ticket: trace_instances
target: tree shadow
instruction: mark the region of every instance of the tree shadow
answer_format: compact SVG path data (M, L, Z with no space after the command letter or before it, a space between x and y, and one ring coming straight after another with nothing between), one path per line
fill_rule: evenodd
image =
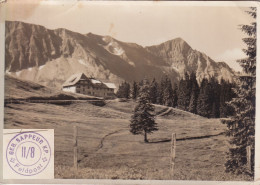
M169 142L172 140L170 139L165 138L163 139L154 139L148 140L148 143L160 143Z
M221 132L221 133L209 135L199 136L194 137L190 137L180 138L176 139L176 141L193 140L198 139L203 139L217 136L225 134L225 132ZM148 143L158 143L171 142L171 139L165 138L161 138L163 139L152 139L148 140L147 144Z

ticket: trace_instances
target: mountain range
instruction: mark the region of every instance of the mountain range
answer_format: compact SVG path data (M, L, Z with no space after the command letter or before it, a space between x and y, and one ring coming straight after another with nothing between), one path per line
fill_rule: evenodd
M48 29L43 26L15 21L6 21L5 34L5 73L17 77L21 79L33 81L49 87L61 88L62 85L72 74L84 72L87 76L97 78L105 82L112 82L117 85L123 81L140 81L145 77L149 79L155 78L160 80L162 76L167 74L173 81L177 81L184 77L185 72L191 73L192 71L196 73L199 83L204 77L209 78L213 76L220 80L222 78L228 81L233 81L235 71L228 66L225 62L216 62L205 54L192 48L188 43L181 38L176 38L158 45L146 47L133 43L129 43L123 42L109 36L102 36L91 33L83 34L61 28L52 30Z

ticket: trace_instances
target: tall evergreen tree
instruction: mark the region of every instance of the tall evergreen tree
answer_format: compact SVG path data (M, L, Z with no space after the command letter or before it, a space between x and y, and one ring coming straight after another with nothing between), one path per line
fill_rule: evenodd
M232 100L235 96L234 91L232 89L235 87L233 83L230 83L222 79L221 78L220 87L220 106L219 110L221 119L222 118L227 118L225 117L233 115L234 111L232 107L233 106L229 106L228 102Z
M198 97L197 108L197 113L202 116L207 117L209 118L210 116L211 111L210 106L210 88L208 80L205 78L204 78L201 83L200 92Z
M220 99L220 86L218 82L215 77L211 77L209 83L209 104L211 112L210 113L210 117L213 118L219 118Z
M118 98L125 98L129 99L130 97L130 84L126 82L123 82L120 86L119 84L119 88L116 94Z
M157 103L163 105L164 105L165 101L164 103L164 95L166 86L165 81L166 81L165 78L167 76L163 76L160 82L160 84L157 91Z
M183 109L181 110L185 110L187 111L189 107L190 102L191 90L191 83L190 78L187 72L185 74L185 79L180 80L178 92L178 108Z
M156 103L162 105L163 95L163 88L161 82L159 86L158 84L157 94L157 98Z
M182 79L179 81L178 92L178 98L177 102L179 110L180 109L185 110L184 96L185 96L184 92L185 88L185 81L186 80Z
M131 92L131 98L135 100L137 99L138 93L138 84L134 81L132 85Z
M158 92L157 93L158 88L158 84L155 79L155 77L151 83L150 88L150 95L151 103L155 103L154 104L157 102L157 98Z
M163 84L163 98L162 100L164 105L168 106L172 106L173 104L173 91L171 82L169 78L167 77L169 76L165 76Z
M196 75L193 71L190 76L191 86L192 86L191 89L191 95L189 105L188 111L196 114L197 112L197 101L199 93L199 87L196 79Z
M229 150L228 157L226 164L226 170L235 173L245 173L254 176L254 164L255 142L255 111L256 73L256 22L254 22L249 25L242 25L241 30L246 33L249 37L242 39L247 46L247 48L243 50L247 56L247 58L239 60L238 61L246 74L242 76L238 79L238 85L234 90L236 97L232 99L228 104L233 107L235 111L235 115L228 117L230 118L222 121L227 125L228 129L227 135L231 137L231 142L232 146ZM251 151L251 165L249 170L246 166L248 161L246 156L248 146ZM248 13L256 20L256 8L252 8Z
M177 83L174 83L173 96L173 105L171 106L176 107L177 107L178 103L177 105L178 101L178 87Z
M155 116L152 112L154 111L154 106L151 104L150 99L149 85L146 79L143 82L143 86L141 87L140 92L138 98L138 103L134 110L134 114L131 118L130 128L130 132L135 135L139 134L143 134L144 136L144 141L148 143L147 134L148 134L154 133L153 132L158 130L157 124L155 121Z

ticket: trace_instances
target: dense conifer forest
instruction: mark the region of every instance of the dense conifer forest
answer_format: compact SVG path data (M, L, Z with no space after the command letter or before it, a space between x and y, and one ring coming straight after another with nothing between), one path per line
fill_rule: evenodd
M224 118L233 114L232 107L228 106L227 102L231 101L235 96L233 89L235 86L235 84L226 81L222 79L219 81L213 77L208 79L204 78L200 83L197 82L195 73L190 73L192 74L185 73L185 77L178 82L172 83L171 79L167 75L163 76L161 80L157 82L154 78L149 84L149 93L150 103L164 105L176 108L196 114L209 118ZM140 89L143 84L143 81L138 82L134 81L133 83L124 82L120 85L116 95L119 98L123 98L136 100L138 96Z

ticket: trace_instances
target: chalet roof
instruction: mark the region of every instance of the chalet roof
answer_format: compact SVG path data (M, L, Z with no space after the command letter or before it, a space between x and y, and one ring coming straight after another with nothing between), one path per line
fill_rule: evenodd
M116 85L113 83L104 83L107 87L112 89L116 89Z
M86 80L88 79L84 73L77 73L79 74L75 74L73 75L65 81L65 83L61 86L65 87L63 86L72 86L76 84L79 80Z
M92 86L101 88L105 88L116 89L116 87L114 83L104 83L101 81L94 78L89 78L83 73L78 73L73 75L65 81L65 83L61 86L65 87L68 86L72 86L76 84L77 82L81 80L85 80L89 81L92 85Z

